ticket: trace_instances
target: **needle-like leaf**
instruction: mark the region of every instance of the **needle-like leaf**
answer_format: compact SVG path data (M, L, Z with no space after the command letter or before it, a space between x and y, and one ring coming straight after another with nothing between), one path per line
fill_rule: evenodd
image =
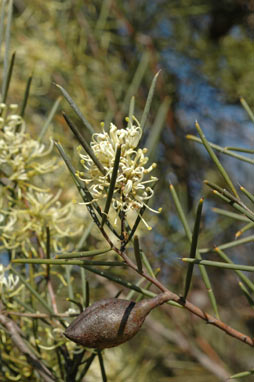
M211 266L213 267L227 269L251 272L254 272L254 266L243 265L237 264L232 264L214 261L208 260L203 260L187 258L182 258L182 261L194 264L202 265L207 266Z
M56 113L60 103L62 99L62 97L61 96L57 98L57 99L54 103L50 112L47 119L42 127L42 128L38 137L38 141L42 141L50 125L50 124Z
M134 112L135 104L135 98L136 97L132 96L130 102L129 110L128 121L128 128L130 128L132 124Z
M179 216L179 218L183 225L187 238L191 244L192 238L191 231L179 199L173 184L170 184L169 188L176 207L177 212ZM219 318L219 314L216 301L215 296L213 292L212 286L205 268L203 265L199 265L199 268L206 287L209 298L212 306L217 317ZM199 251L197 249L196 257L201 260L201 255Z
M87 128L92 135L94 132L94 130L92 126L87 120L81 112L79 108L73 100L69 94L61 85L57 84L54 85L59 88L62 93L64 97L70 105L71 107L79 117L80 119Z
M199 202L197 210L196 216L192 238L190 253L190 258L194 258L196 257L196 253L198 240L200 224L202 211L203 203L203 197ZM183 296L185 300L187 297L188 292L190 288L192 277L193 272L194 264L190 263L188 267L186 276L184 294Z
M4 85L3 88L2 98L2 102L5 103L7 98L9 87L12 75L15 59L16 52L15 54L15 51L12 55L11 60L7 73L5 82L2 84Z
M56 259L69 259L74 258L87 257L99 255L104 254L112 250L110 249L112 248L108 248L106 249L102 249L86 251L80 251L78 252L74 251L69 253L67 252L60 253L55 256Z
M68 116L63 112L63 116L67 124L79 142L84 149L90 157L101 172L104 176L106 173L106 171L103 166L95 155L90 146L86 141L84 137L81 134L78 129Z
M244 193L251 202L254 203L254 195L248 191L245 187L241 186L240 185L240 190Z
M103 382L107 382L107 378L104 365L102 353L99 349L98 352L98 356L99 362L101 373L102 380Z
M26 108L29 95L32 81L32 76L29 76L27 82L25 91L24 96L20 110L20 116L23 117L24 117L25 111Z
M197 121L195 124L195 126L201 139L203 144L211 158L215 164L220 173L232 191L236 198L237 196L238 198L238 194L229 176L217 157L208 141L207 140L201 128L198 123Z
M5 102L8 91L5 90L8 89L9 85L7 84L10 82L12 70L13 65L9 65L9 58L10 46L11 26L12 22L13 6L13 0L10 0L8 5L7 18L7 22L5 34L5 45L4 62L3 67L2 88L2 102ZM9 76L9 81L8 79Z
M254 164L254 160L248 157L238 154L235 153L231 151L229 151L233 149L229 147L222 147L211 142L208 142L211 147L216 150L224 154L235 158L248 163L253 164ZM202 140L194 135L189 134L185 137L189 140L202 144ZM254 151L250 149L240 149L239 147L238 151L241 151L254 154L253 153Z
M150 109L153 97L156 84L158 77L161 71L160 69L155 75L152 81L149 91L145 106L141 119L140 125L142 130L144 131L144 129L147 119Z
M55 265L80 265L78 266L86 265L93 266L91 265L102 266L124 266L125 264L124 262L120 261L103 261L83 260L77 260L57 259L15 259L11 261L13 262L11 263L15 263L36 264L43 264L48 265L46 264Z
M139 241L138 236L135 236L134 239L134 252L136 260L138 271L140 273L142 273L142 261L140 252Z
M48 312L53 313L54 313L52 309L41 296L31 285L31 283L27 282L25 278L13 267L12 266L12 271L18 276L21 281L25 286L31 293L41 304ZM11 261L14 262L15 262L15 260ZM27 259L30 260L32 259Z
M121 146L118 146L116 150L116 153L113 167L112 174L108 191L105 206L102 217L101 227L103 227L104 224L107 219L107 217L110 207L112 200L116 182L117 178L117 175L120 161L121 153Z
M254 114L244 98L242 97L240 97L240 101L245 110L250 118L253 123L254 121Z

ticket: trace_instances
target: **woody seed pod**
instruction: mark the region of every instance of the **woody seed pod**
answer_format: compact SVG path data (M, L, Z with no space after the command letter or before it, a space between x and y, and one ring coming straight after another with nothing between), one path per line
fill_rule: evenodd
M114 298L101 300L93 304L84 310L68 327L64 334L67 338L77 343L89 348L93 348L102 349L117 346L131 339L138 331L141 327L146 317L151 310L170 299L170 294L166 292L160 294L153 298L143 300L137 303L127 300Z

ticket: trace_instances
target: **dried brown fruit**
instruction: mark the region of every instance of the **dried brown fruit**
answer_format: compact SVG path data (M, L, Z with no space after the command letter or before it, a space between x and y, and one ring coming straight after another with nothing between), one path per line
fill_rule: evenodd
M146 317L152 309L169 300L169 294L165 292L151 299L145 299L137 303L132 301L114 298L102 300L95 303L84 310L68 327L64 334L67 338L77 343L89 348L94 348L101 349L113 347L123 343L132 338L138 331L141 327Z

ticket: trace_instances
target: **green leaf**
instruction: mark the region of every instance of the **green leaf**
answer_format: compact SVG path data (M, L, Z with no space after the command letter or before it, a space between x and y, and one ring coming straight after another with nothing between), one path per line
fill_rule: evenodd
M153 97L157 79L161 71L159 70L155 75L152 81L149 91L145 106L141 119L140 125L142 130L144 131L144 129L147 119L150 109Z
M145 147L148 149L150 162L153 160L158 143L162 130L165 125L165 121L169 107L171 100L167 97L166 97L161 104L157 113L156 116L155 120L152 126L149 130L149 134L147 139L145 143Z
M83 265L84 268L91 272L101 276L119 284L127 288L127 289L131 289L146 296L150 297L154 297L157 295L156 294L150 291L140 287L128 281L123 280L120 276L117 276L107 271L101 270L96 269L96 268L85 265ZM183 308L183 306L173 301L167 301L166 303L173 306L181 308Z
M71 277L71 266L70 268L69 266L65 268L67 283L68 289L68 293L69 299L70 301L74 299L73 284L72 286ZM71 305L72 309L74 307L73 302Z
M239 198L234 196L230 192L223 188L209 181L205 180L204 183L213 189L213 193L218 196L223 200L228 203L244 215L246 216L253 221L254 221L254 214Z
M121 146L118 146L116 150L115 158L113 167L112 174L108 191L105 206L102 217L101 226L102 228L107 218L107 217L110 207L112 200L116 182L117 178L117 175L120 161L121 153Z
M208 260L203 260L186 258L182 258L182 261L195 264L207 266L210 266L218 268L243 271L252 272L254 272L254 266L243 265L237 264L232 264L214 261Z
M62 99L62 97L58 97L56 101L54 103L52 109L51 109L47 119L46 120L44 125L43 125L39 135L38 138L39 141L42 141L50 125L50 124L56 113L60 103Z
M142 262L140 250L139 244L139 240L137 236L135 236L134 239L134 252L136 260L138 271L140 273L142 273Z
M57 84L54 85L59 88L62 93L64 97L70 105L71 107L79 117L82 122L84 125L89 131L92 135L94 132L94 130L92 126L87 120L81 112L79 108L73 100L69 94L61 85Z
M144 205L140 210L138 215L132 228L131 231L128 236L121 249L122 249L123 251L126 246L131 240L136 231L141 220L141 218L144 213L146 209L146 208Z
M5 11L6 0L2 0L1 4L0 19L0 56L1 56L3 36L4 25L4 21Z
M20 111L20 116L23 117L24 117L25 111L26 108L29 95L32 81L32 76L29 76L27 82L24 96Z
M169 188L176 207L177 212L181 222L182 222L185 232L186 236L191 244L192 238L192 237L190 229L182 207L179 200L178 196L173 185L174 184L170 184ZM199 264L199 268L201 273L201 275L205 284L210 301L215 313L216 317L219 318L219 315L216 301L215 296L213 292L212 286L210 281L206 270L205 267ZM196 256L198 259L202 259L199 251L197 249Z
M232 191L236 198L238 196L237 192L229 176L217 157L208 141L207 140L203 132L198 123L197 121L195 124L198 134L199 134L203 144L211 158L215 164L220 173Z
M10 82L12 70L13 65L9 65L9 56L10 46L11 26L12 22L13 4L13 0L10 0L8 5L7 22L5 34L5 49L3 69L2 86L2 102L5 102L7 95L8 91L5 91L8 89L9 85L8 83ZM8 79L9 76L9 81Z
M101 33L101 29L102 31L106 25L106 22L110 12L110 9L112 0L103 0L102 3L99 16L96 23L95 28L95 30Z
M106 171L101 163L95 155L89 144L87 143L85 139L81 134L78 129L75 125L65 113L63 111L63 116L67 124L70 128L73 133L79 142L90 157L101 172L104 176L106 173Z
M236 232L235 237L236 239L240 236L245 232L249 230L250 229L254 228L254 222L251 222L249 223L244 226L238 231Z
M107 378L104 365L102 353L99 349L98 352L98 356L101 373L102 379L103 382L107 382Z
M254 164L254 160L245 156L240 155L235 153L231 151L230 147L222 147L208 141L209 145L214 149L224 154L235 158L248 163L253 164ZM202 140L194 135L189 134L185 137L189 140L202 144ZM245 149L245 152L252 153L254 153L254 151ZM239 151L243 151L243 150L239 148Z
M243 292L247 300L252 308L254 307L254 301L251 295L248 290L242 282L239 282L239 286Z
M254 285L248 277L243 273L241 271L235 270L235 272L243 283L253 292L254 292ZM233 264L233 261L218 247L217 246L214 250L224 261L230 264Z
M196 256L197 247L199 232L201 218L203 203L203 197L199 202L197 210L192 239L190 253L190 258L195 258ZM188 292L190 288L192 277L193 272L194 264L189 264L186 275L184 293L183 296L185 300L187 297Z
M132 96L130 102L129 108L128 123L128 128L130 128L132 124L134 112L135 102L135 98L136 97Z
M11 60L7 73L6 78L4 78L3 83L3 89L2 98L2 102L5 103L8 95L8 92L11 79L14 65L15 59L16 52L15 54L15 51L12 55Z
M54 313L52 309L45 301L37 291L31 286L29 282L27 282L25 278L13 267L12 266L12 271L16 274L25 286L31 293L41 304L49 313ZM12 260L12 262L16 262L16 260Z
M240 190L244 193L251 202L254 203L254 195L248 191L245 187L241 186L240 185Z
M249 376L254 374L254 369L246 371L245 371L235 374L229 377L231 378L228 379L235 379L244 377Z
M254 122L254 114L249 106L243 97L240 97L240 101L245 110L249 116L252 122Z
M103 249L84 251L79 251L65 252L57 253L55 257L55 259L69 259L74 258L87 257L99 255L104 254L112 250L110 249L112 248L105 248L107 249Z
M156 278L155 274L151 266L147 257L143 251L141 250L140 249L141 260L142 262L145 266L148 272L151 277Z
M91 265L104 266L123 266L127 265L123 262L117 261L103 261L83 260L76 260L56 259L14 259L13 261L12 259L12 263L18 263L33 264L37 264L64 265L80 265L78 266L88 265L93 266Z
M221 250L222 250L234 247L251 242L254 242L254 235L249 236L242 239L234 240L230 242L222 244L218 246L215 247ZM212 248L204 248L199 250L201 254L206 253L207 253L213 250L214 248L214 247Z
M89 295L87 299L87 282L88 284L86 277L86 272L84 268L82 267L80 267L81 279L81 286L83 298L83 302L84 306L88 306L89 305L89 301L87 305L87 300L89 300Z
M126 110L129 104L131 97L136 94L141 82L143 78L149 62L150 56L149 52L146 49L139 62L139 64L134 75L130 85L127 90L123 103L124 110Z
M249 222L249 219L245 216L241 214L234 213L227 210L222 209L218 208L212 208L212 211L216 213L224 216L229 217L236 220L247 222Z

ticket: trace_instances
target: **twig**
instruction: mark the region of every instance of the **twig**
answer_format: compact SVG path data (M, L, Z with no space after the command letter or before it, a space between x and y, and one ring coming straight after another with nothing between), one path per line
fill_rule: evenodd
M202 319L207 323L215 326L223 331L229 335L247 344L250 346L254 347L254 341L251 337L244 334L234 329L226 324L220 320L205 312L187 300L170 291L161 283L157 279L152 277L143 271L140 273L135 263L132 262L124 251L122 251L115 246L110 239L102 227L100 227L101 232L104 237L107 241L111 247L125 262L128 266L136 272L140 274L163 292L167 292L169 296L169 300L177 303L181 305L190 312Z
M212 373L222 381L225 381L230 375L226 369L221 365L213 359L201 351L199 349L192 341L188 341L183 333L176 329L174 331L169 329L164 326L159 322L153 319L150 316L146 318L146 323L155 335L174 343L184 352L187 352L198 361L201 365Z
M221 381L225 381L230 375L224 366L222 362L217 361L213 358L200 351L196 345L189 340L181 325L179 326L178 315L176 319L169 310L167 306L163 305L160 308L169 319L173 320L174 326L174 330L170 330L169 328L164 326L163 324L153 319L150 314L147 318L145 322L151 332L155 334L155 342L159 335L161 337L160 342L162 338L163 339L172 343L176 344L183 352L187 352L193 357L205 368L218 377ZM100 276L97 276L100 281L109 294L113 296L118 292L118 288L111 283L107 283L104 278L102 280ZM120 298L127 298L127 296L123 294ZM164 357L167 358L167 352Z
M74 317L78 315L78 313L59 313L55 314L39 313L25 313L10 311L3 311L3 313L7 315L11 315L23 317L34 318L49 318L56 317L65 318Z

